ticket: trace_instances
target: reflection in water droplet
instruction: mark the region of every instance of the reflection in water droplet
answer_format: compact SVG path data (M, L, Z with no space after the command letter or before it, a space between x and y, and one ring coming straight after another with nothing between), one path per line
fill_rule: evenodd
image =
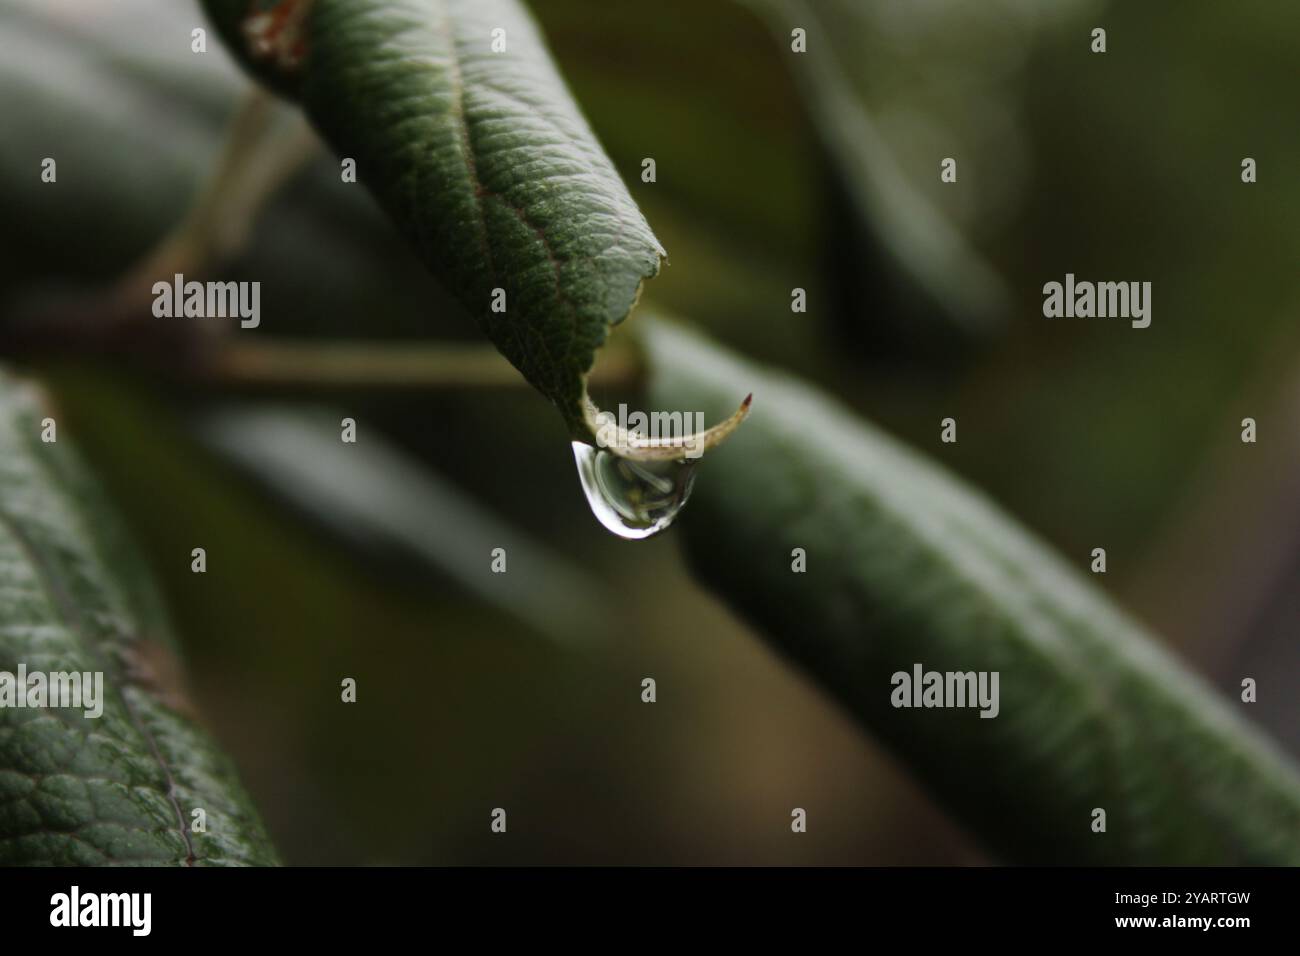
M594 515L609 531L625 539L642 539L666 529L685 505L693 486L696 461L633 461L581 442L573 442L573 449L583 490Z

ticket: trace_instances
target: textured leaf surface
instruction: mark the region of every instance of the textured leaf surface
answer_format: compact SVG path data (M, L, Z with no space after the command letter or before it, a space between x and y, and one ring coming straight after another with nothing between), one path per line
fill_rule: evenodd
M0 865L49 864L239 865L276 863L268 839L226 760L189 716L175 673L171 643L154 592L82 466L67 449L65 434L53 445L41 442L41 420L49 414L34 390L0 374L0 671L16 674L21 663L30 672L103 672L103 714L95 719L71 709L0 708ZM193 809L206 812L206 832L191 832Z
M291 69L250 51L246 0L206 0L206 6L228 42L257 75L297 97L334 151L357 162L358 173L433 272L456 294L505 356L559 408L575 434L582 434L583 379L612 325L623 320L635 304L643 280L656 274L663 251L565 88L529 15L513 0L314 0L285 0L278 7L304 10L302 61ZM505 312L492 312L494 289L505 289ZM493 30L504 30L505 52L492 52Z
M923 779L947 808L1011 861L1119 864L1300 864L1300 777L1274 744L1232 711L1248 705L1227 702L1180 664L1078 574L980 495L806 385L757 369L672 326L646 319L640 323L648 341L658 394L703 411L725 408L734 389L751 387L762 396L746 428L711 458L682 521L690 558L700 577L806 670ZM933 671L1000 671L1000 715L982 720L974 709L894 709L890 675L918 663ZM1091 832L1093 808L1107 811L1107 832ZM792 572L793 548L806 549L806 572Z

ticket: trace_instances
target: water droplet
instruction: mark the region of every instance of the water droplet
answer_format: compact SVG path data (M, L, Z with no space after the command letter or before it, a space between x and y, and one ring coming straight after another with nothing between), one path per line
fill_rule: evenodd
M633 461L581 442L573 442L573 449L583 490L594 515L606 529L625 539L643 539L666 529L685 505L693 486L696 461Z

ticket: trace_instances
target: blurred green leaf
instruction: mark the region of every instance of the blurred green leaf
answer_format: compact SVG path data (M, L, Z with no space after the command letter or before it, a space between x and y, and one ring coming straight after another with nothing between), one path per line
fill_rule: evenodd
M0 338L10 323L60 292L81 291L117 276L179 221L219 158L227 121L250 82L219 47L200 57L190 52L190 31L203 18L197 0L125 0L107 7L98 0L67 0L55 6L39 0L12 0L0 5L0 84L12 94L5 108L6 134L0 141L0 195L10 227L0 241ZM279 334L355 332L355 315L366 310L368 337L474 334L460 309L405 249L405 245L365 191L339 187L338 163L324 156L272 203L229 277L265 280L263 305L267 329ZM58 159L59 181L54 189L32 173L45 155Z
M706 411L723 409L736 388L755 390L753 421L711 459L682 522L690 558L701 579L806 670L913 769L955 816L1012 861L1111 864L1300 864L1300 777L1279 750L1046 547L979 495L918 454L868 426L830 399L789 378L758 369L669 324L642 320L659 395ZM988 720L969 709L894 709L890 675L919 663L927 670L1000 672L1000 714ZM1107 810L1105 834L1090 829L1094 807ZM807 572L792 572L794 548L806 549Z
M528 534L491 514L473 499L434 474L381 437L366 432L355 445L340 441L338 414L297 412L286 408L264 407L214 413L204 420L201 431L209 443L296 510L357 546L391 553L421 569L447 575L481 599L499 607L564 646L593 638L610 618L598 581ZM497 547L505 550L509 574L492 573L492 553Z
M662 249L565 88L529 15L513 0L318 0L297 7L307 15L300 34L306 53L300 65L277 68L249 50L249 5L243 0L206 0L206 5L232 49L261 76L276 72L280 89L290 89L340 156L356 159L358 173L434 273L446 282L505 356L559 408L574 435L586 434L583 412L584 378L611 326L623 320L635 304L643 280L658 273ZM292 51L299 41L284 34L275 41ZM506 294L494 312L497 288ZM293 13L288 0L276 11ZM505 47L494 53L494 35Z
M156 596L82 465L68 449L66 435L51 443L42 442L42 420L51 414L36 390L0 375L0 618L0 672L103 672L102 715L88 718L84 710L0 708L0 864L102 864L247 865L276 863L266 833L235 778L233 768L188 715L172 645ZM206 830L194 832L192 811L204 810Z
M805 103L842 179L850 203L868 240L888 262L885 274L903 276L910 287L910 298L930 303L937 316L968 334L986 332L1001 326L1012 301L1005 283L943 211L915 187L872 117L841 60L852 56L855 37L866 28L852 12L828 4L816 9L802 0L748 0L767 20L787 52L792 27L807 31L808 52L788 56L790 68L804 93ZM870 317L873 322L898 321L885 310ZM936 180L940 169L936 156L932 167ZM861 267L846 269L853 276Z

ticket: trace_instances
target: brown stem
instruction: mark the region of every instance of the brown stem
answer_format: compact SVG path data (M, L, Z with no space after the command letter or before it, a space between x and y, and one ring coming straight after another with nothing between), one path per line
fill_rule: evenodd
M200 375L209 382L230 385L383 388L413 388L510 387L527 384L520 374L491 346L422 342L292 341L263 338L243 343L228 339L216 345L200 365ZM631 349L611 345L590 380L605 386L634 382L639 374L639 364Z

